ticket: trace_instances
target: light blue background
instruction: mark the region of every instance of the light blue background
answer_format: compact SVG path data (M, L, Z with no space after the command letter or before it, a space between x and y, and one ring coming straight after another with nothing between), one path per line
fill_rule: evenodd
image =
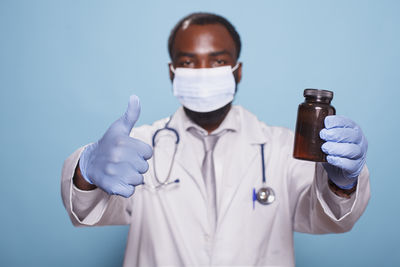
M0 117L1 121L0 248L0 266L119 266L122 262L128 228L124 226L92 228L73 228L62 204L60 194L60 173L64 159L81 145L98 139L112 122L125 110L129 95L134 93L140 96L142 104L142 114L138 124L144 124L169 115L179 106L172 95L167 66L169 60L166 45L170 30L181 17L193 11L211 11L224 15L237 27L243 42L243 79L235 102L246 107L268 124L294 128L298 103L303 101L302 92L306 87L332 89L335 93L333 104L339 113L350 117L360 124L369 141L368 165L370 169L372 196L367 210L351 232L339 235L315 235L295 234L296 261L298 266L400 266L399 231L400 210L398 198L400 185L398 172L399 124L400 1L273 1L269 0L233 1L32 1L0 0Z

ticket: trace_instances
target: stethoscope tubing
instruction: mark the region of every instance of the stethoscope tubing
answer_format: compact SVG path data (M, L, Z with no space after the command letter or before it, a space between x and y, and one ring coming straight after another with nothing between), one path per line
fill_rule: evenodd
M261 150L261 156L262 176L262 187L256 191L254 187L252 192L253 198L253 211L255 207L255 204L254 206L256 199L260 204L267 205L272 204L275 200L275 194L274 190L270 187L266 185L265 164L264 152L264 148L265 144L260 144Z
M176 139L175 144L178 145L180 141L180 137L176 129L172 128L167 126L169 122L167 122L166 126L157 130L156 131L153 135L152 139L152 143L153 149L155 146L155 141L156 137L161 131L168 130L174 132L175 136L176 134Z
M264 185L266 183L265 168L264 150L264 148L265 144L260 144L261 148L261 152L262 168L262 181Z
M158 184L158 185L154 186L153 185L154 189L158 189L164 186L166 186L170 184L178 183L181 181L178 179L173 180L175 181L169 182L169 181L174 163L177 150L179 142L180 142L180 137L178 132L176 129L169 127L169 124L172 118L172 116L170 116L167 121L164 127L159 129L155 131L152 137L152 146L154 151L156 144L156 138L159 133L163 131L169 131L174 133L176 138L175 143L174 152L172 157L171 162L166 178L161 181L158 176L156 171L157 167L156 168L155 152L153 155L153 166L154 176Z

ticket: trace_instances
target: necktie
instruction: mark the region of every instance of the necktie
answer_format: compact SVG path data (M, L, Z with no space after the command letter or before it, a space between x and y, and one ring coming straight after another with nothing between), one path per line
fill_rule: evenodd
M206 190L207 200L207 209L210 226L210 231L215 232L216 225L217 219L217 208L216 185L215 170L213 156L213 152L216 144L219 138L228 131L226 129L216 134L206 135L201 132L194 127L189 129L192 134L203 142L205 154L203 160L201 169L204 182Z
M208 215L211 228L212 232L216 231L215 230L217 218L217 211L216 188L215 169L214 165L213 154L214 148L217 142L220 135L207 135L202 138L205 150L205 154L202 165L202 173L206 189L207 197L207 203Z

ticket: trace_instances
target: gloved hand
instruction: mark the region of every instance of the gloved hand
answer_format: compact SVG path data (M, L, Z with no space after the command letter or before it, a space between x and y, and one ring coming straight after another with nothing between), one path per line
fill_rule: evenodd
M320 131L320 138L326 141L321 148L323 152L327 154L327 159L328 163L323 163L323 165L328 174L329 179L339 187L343 189L351 189L357 183L357 179L365 163L368 143L360 127L353 121L343 116L334 115L325 117L325 128Z
M148 170L148 165L147 161L152 155L152 147L139 140L129 136L131 130L138 118L140 113L140 104L138 96L132 95L130 98L128 107L124 115L113 123L98 142L88 145L81 155L79 162L81 172L86 181L97 186L109 194L114 194L129 198L134 192L135 186L143 183L143 178L142 174Z

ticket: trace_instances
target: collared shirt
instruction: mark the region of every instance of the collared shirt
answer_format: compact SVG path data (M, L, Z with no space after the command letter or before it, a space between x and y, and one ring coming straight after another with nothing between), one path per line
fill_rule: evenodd
M219 138L214 149L213 156L215 172L217 205L216 209L218 210L221 198L223 197L221 194L221 190L223 179L223 171L226 167L227 149L226 149L229 145L230 140L235 139L240 128L240 121L238 111L236 106L232 106L225 118L218 128L209 133L216 135L223 133ZM188 141L191 145L195 155L197 168L201 169L202 163L205 153L203 141L191 133L187 135ZM183 128L188 134L193 129L194 129L204 136L210 134L204 129L189 119L182 107L178 112L183 124Z

